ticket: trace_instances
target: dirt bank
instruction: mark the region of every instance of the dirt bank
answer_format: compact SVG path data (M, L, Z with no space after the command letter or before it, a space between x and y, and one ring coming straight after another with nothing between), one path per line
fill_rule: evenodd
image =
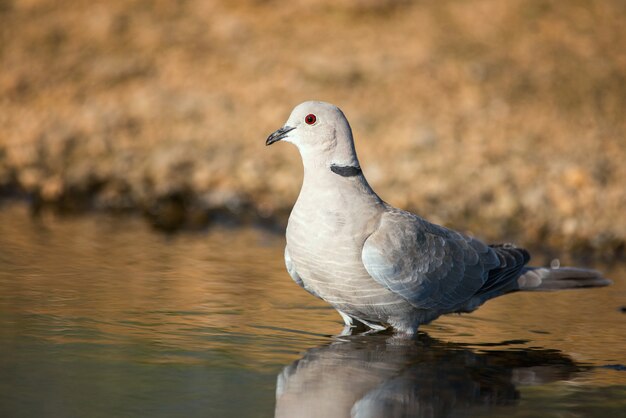
M283 123L293 105L312 98L337 103L351 119L364 172L379 194L390 203L416 211L434 221L466 230L489 240L515 239L524 243L589 250L607 254L623 251L626 240L626 117L626 27L623 22L626 4L619 0L598 2L542 0L482 1L291 1L104 1L0 0L0 187L5 197L17 193L29 196L35 207L48 206L76 209L142 210L157 226L204 225L217 215L237 219L284 221L300 189L301 165L295 149L284 144L265 149L265 136Z

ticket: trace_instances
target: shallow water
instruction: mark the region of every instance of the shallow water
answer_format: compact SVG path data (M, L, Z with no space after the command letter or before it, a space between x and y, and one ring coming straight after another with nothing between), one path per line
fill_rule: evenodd
M283 238L263 230L217 228L204 233L183 233L170 238L152 231L139 219L92 215L76 218L57 218L49 214L33 220L22 205L2 207L0 214L0 417L108 417L112 416L259 417L429 416L598 417L626 415L626 314L619 309L626 304L626 268L597 266L616 282L611 288L538 294L514 294L490 302L472 315L445 317L424 328L417 341L408 341L388 335L337 337L343 327L337 313L296 286L287 275L282 264Z

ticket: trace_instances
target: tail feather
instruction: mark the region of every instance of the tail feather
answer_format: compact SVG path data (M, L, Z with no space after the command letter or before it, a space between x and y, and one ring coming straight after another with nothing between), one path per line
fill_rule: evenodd
M526 267L517 281L520 290L529 291L550 291L566 289L594 287L600 287L612 284L611 280L604 278L601 273L595 270L588 269L567 267L559 268L533 267Z

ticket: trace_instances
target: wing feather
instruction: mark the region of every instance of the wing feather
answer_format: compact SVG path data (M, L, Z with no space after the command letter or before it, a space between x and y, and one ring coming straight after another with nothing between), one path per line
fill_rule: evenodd
M437 309L448 312L460 309L476 296L487 295L514 280L528 259L526 251L520 249L510 250L503 247L490 247L478 240L430 223L408 212L390 208L382 216L378 229L366 240L362 253L362 258L365 268L375 281L408 300L411 304L420 309Z

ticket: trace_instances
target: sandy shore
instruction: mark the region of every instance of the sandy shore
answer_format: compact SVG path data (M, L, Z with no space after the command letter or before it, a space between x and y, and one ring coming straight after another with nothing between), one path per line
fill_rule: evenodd
M443 224L468 231L490 241L515 240L523 245L537 245L609 255L623 254L626 241L626 48L625 4L619 0L598 2L542 0L413 2L397 0L320 1L104 1L0 0L0 196L28 196L35 208L140 210L156 225L169 229L203 226L217 218L284 223L299 190L303 170L295 148L282 143L266 149L264 137L283 124L294 104L314 98L339 104L352 123L364 173L383 199Z

